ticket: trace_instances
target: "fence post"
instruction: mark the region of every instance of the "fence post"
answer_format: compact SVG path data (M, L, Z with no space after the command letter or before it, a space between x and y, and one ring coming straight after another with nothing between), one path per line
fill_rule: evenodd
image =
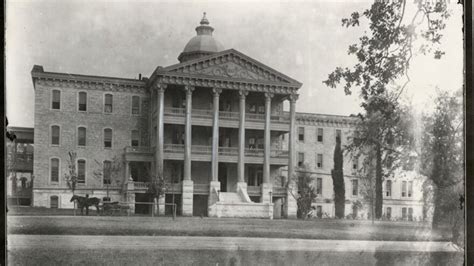
M173 203L173 220L175 220L176 216L176 205L177 204Z

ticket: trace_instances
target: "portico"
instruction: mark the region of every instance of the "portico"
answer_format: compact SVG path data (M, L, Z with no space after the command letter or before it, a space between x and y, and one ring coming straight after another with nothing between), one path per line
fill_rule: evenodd
M292 176L295 152L290 149L296 148L289 137L288 150L282 150L283 136L289 132L294 137L295 125L295 104L300 83L233 49L222 51L206 51L187 49L195 46L188 44L180 57L181 63L164 68L158 67L146 83L151 97L149 127L151 148L154 152L154 176L164 178L166 182L179 184L179 188L173 185L168 192L180 194L180 203L183 216L200 215L196 212L195 199L202 205L203 198L196 199L196 195L207 195L207 211L209 216L254 217L273 218L273 198L277 197L280 201L285 203L282 212L289 217L296 216L295 200L288 191L287 183L282 172L288 168L288 176ZM208 19L204 18L196 29L199 37L211 37L213 29L208 24ZM283 102L289 100L290 112L283 112ZM165 197L159 200L160 205L165 204ZM189 43L197 42L194 37Z

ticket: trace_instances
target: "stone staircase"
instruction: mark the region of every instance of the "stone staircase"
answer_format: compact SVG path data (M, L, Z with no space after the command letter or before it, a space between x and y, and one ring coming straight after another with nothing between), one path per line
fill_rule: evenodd
M237 192L222 192L218 193L218 201L213 204L209 207L209 217L227 217L258 218L262 218L273 219L273 203L256 203L251 201L245 191L241 191Z

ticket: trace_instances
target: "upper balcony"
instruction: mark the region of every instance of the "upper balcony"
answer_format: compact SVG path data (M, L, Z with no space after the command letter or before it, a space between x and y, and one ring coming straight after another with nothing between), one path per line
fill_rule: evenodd
M9 170L15 171L19 171L32 172L33 170L33 160L34 156L32 152L29 152L25 153L19 153L13 154L15 153L9 153L8 156L8 164L7 166Z
M207 109L193 109L191 114L192 118L191 120L193 125L208 126L212 126L213 118L213 110ZM169 108L164 108L164 122L170 124L185 124L185 108ZM219 111L219 127L238 128L239 126L239 112ZM271 114L271 130L276 131L288 131L290 121L288 113ZM252 129L264 130L265 114L250 113L246 113L245 123L247 128Z
M153 161L155 148L145 147L125 147L125 155L126 161ZM173 160L184 160L184 144L164 144L163 149L164 155L164 159ZM191 150L191 159L194 161L211 161L212 153L212 146L198 145L192 145ZM219 155L219 162L237 163L238 159L239 151L237 147L219 147L218 151ZM263 164L264 150L262 149L247 149L245 151L244 163ZM288 165L288 150L271 149L270 164L275 165Z

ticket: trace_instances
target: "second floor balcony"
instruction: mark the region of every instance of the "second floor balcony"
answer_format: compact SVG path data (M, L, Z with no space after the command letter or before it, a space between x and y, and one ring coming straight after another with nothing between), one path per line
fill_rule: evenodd
M212 126L213 110L209 109L193 109L191 113L192 121L192 125ZM174 124L185 124L185 108L169 108L164 108L164 119L165 123ZM271 114L271 130L278 131L288 131L290 121L288 113L284 112L280 113ZM220 126L234 128L239 128L239 118L240 120L239 112L223 111L219 111L219 122ZM251 113L247 112L245 118L246 128L264 130L265 114L259 113Z
M147 147L125 147L125 156L127 161L154 161L154 156L155 148ZM173 160L184 160L184 151L185 147L184 144L164 144L163 147L164 159ZM212 155L212 146L200 145L191 145L191 159L194 161L211 161ZM239 151L238 147L218 147L219 158L219 162L237 163L238 159ZM245 149L244 155L245 163L263 164L264 150L262 149ZM275 165L288 165L288 150L271 149L270 160L270 164Z

